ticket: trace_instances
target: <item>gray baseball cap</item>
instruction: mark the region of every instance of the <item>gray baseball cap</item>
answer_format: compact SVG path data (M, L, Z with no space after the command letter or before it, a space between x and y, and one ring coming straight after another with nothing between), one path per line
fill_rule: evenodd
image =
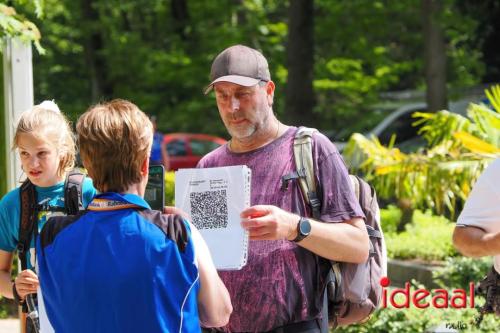
M210 76L211 83L205 88L204 93L207 94L212 89L214 84L218 82L229 82L244 86L254 86L260 81L270 81L271 79L268 64L266 59L259 51L243 45L234 45L221 52L215 59L212 64Z

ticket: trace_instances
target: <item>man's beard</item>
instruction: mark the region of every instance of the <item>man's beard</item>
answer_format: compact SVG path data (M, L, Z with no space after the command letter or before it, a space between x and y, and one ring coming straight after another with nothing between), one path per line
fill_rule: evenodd
M257 129L256 125L254 124L249 124L245 126L230 126L232 125L226 126L226 127L228 131L232 138L239 139L244 139L249 137L255 133Z

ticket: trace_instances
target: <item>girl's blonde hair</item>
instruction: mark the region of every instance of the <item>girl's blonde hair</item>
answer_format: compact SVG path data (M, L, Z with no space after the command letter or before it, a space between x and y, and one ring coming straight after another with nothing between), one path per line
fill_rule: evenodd
M45 101L40 104L33 107L33 108L22 113L18 122L14 136L12 149L17 149L19 146L20 135L29 133L41 140L53 145L56 149L60 158L60 163L58 169L58 176L62 176L73 168L75 164L76 149L74 136L68 119L61 113L57 105L52 101Z

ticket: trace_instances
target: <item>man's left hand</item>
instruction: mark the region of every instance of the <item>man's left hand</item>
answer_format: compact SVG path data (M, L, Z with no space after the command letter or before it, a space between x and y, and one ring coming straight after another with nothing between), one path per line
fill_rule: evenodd
M271 205L256 205L243 210L240 216L242 219L241 224L243 228L249 231L250 239L253 240L275 240L284 239L293 240L297 234L297 225L300 218L298 215L290 213L275 206Z

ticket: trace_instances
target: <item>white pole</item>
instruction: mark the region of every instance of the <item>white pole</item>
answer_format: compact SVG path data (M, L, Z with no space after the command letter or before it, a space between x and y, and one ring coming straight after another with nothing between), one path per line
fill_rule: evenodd
M4 115L6 131L6 140L5 145L7 153L5 157L7 176L7 192L18 186L22 173L21 166L18 154L10 149L14 135L16 122L22 112L32 107L34 102L32 64L32 58L31 43L24 43L17 39L7 39L4 44L3 55L4 97L5 102ZM19 309L20 319L20 325L19 332L23 333L25 317ZM18 267L20 267L19 259L18 261Z
M4 81L5 110L6 138L7 156L5 156L7 167L7 191L17 187L22 174L19 157L14 151L10 150L14 134L16 122L22 112L31 108L34 103L33 85L32 54L31 43L26 43L22 42L18 39L7 39L4 44L3 55Z

